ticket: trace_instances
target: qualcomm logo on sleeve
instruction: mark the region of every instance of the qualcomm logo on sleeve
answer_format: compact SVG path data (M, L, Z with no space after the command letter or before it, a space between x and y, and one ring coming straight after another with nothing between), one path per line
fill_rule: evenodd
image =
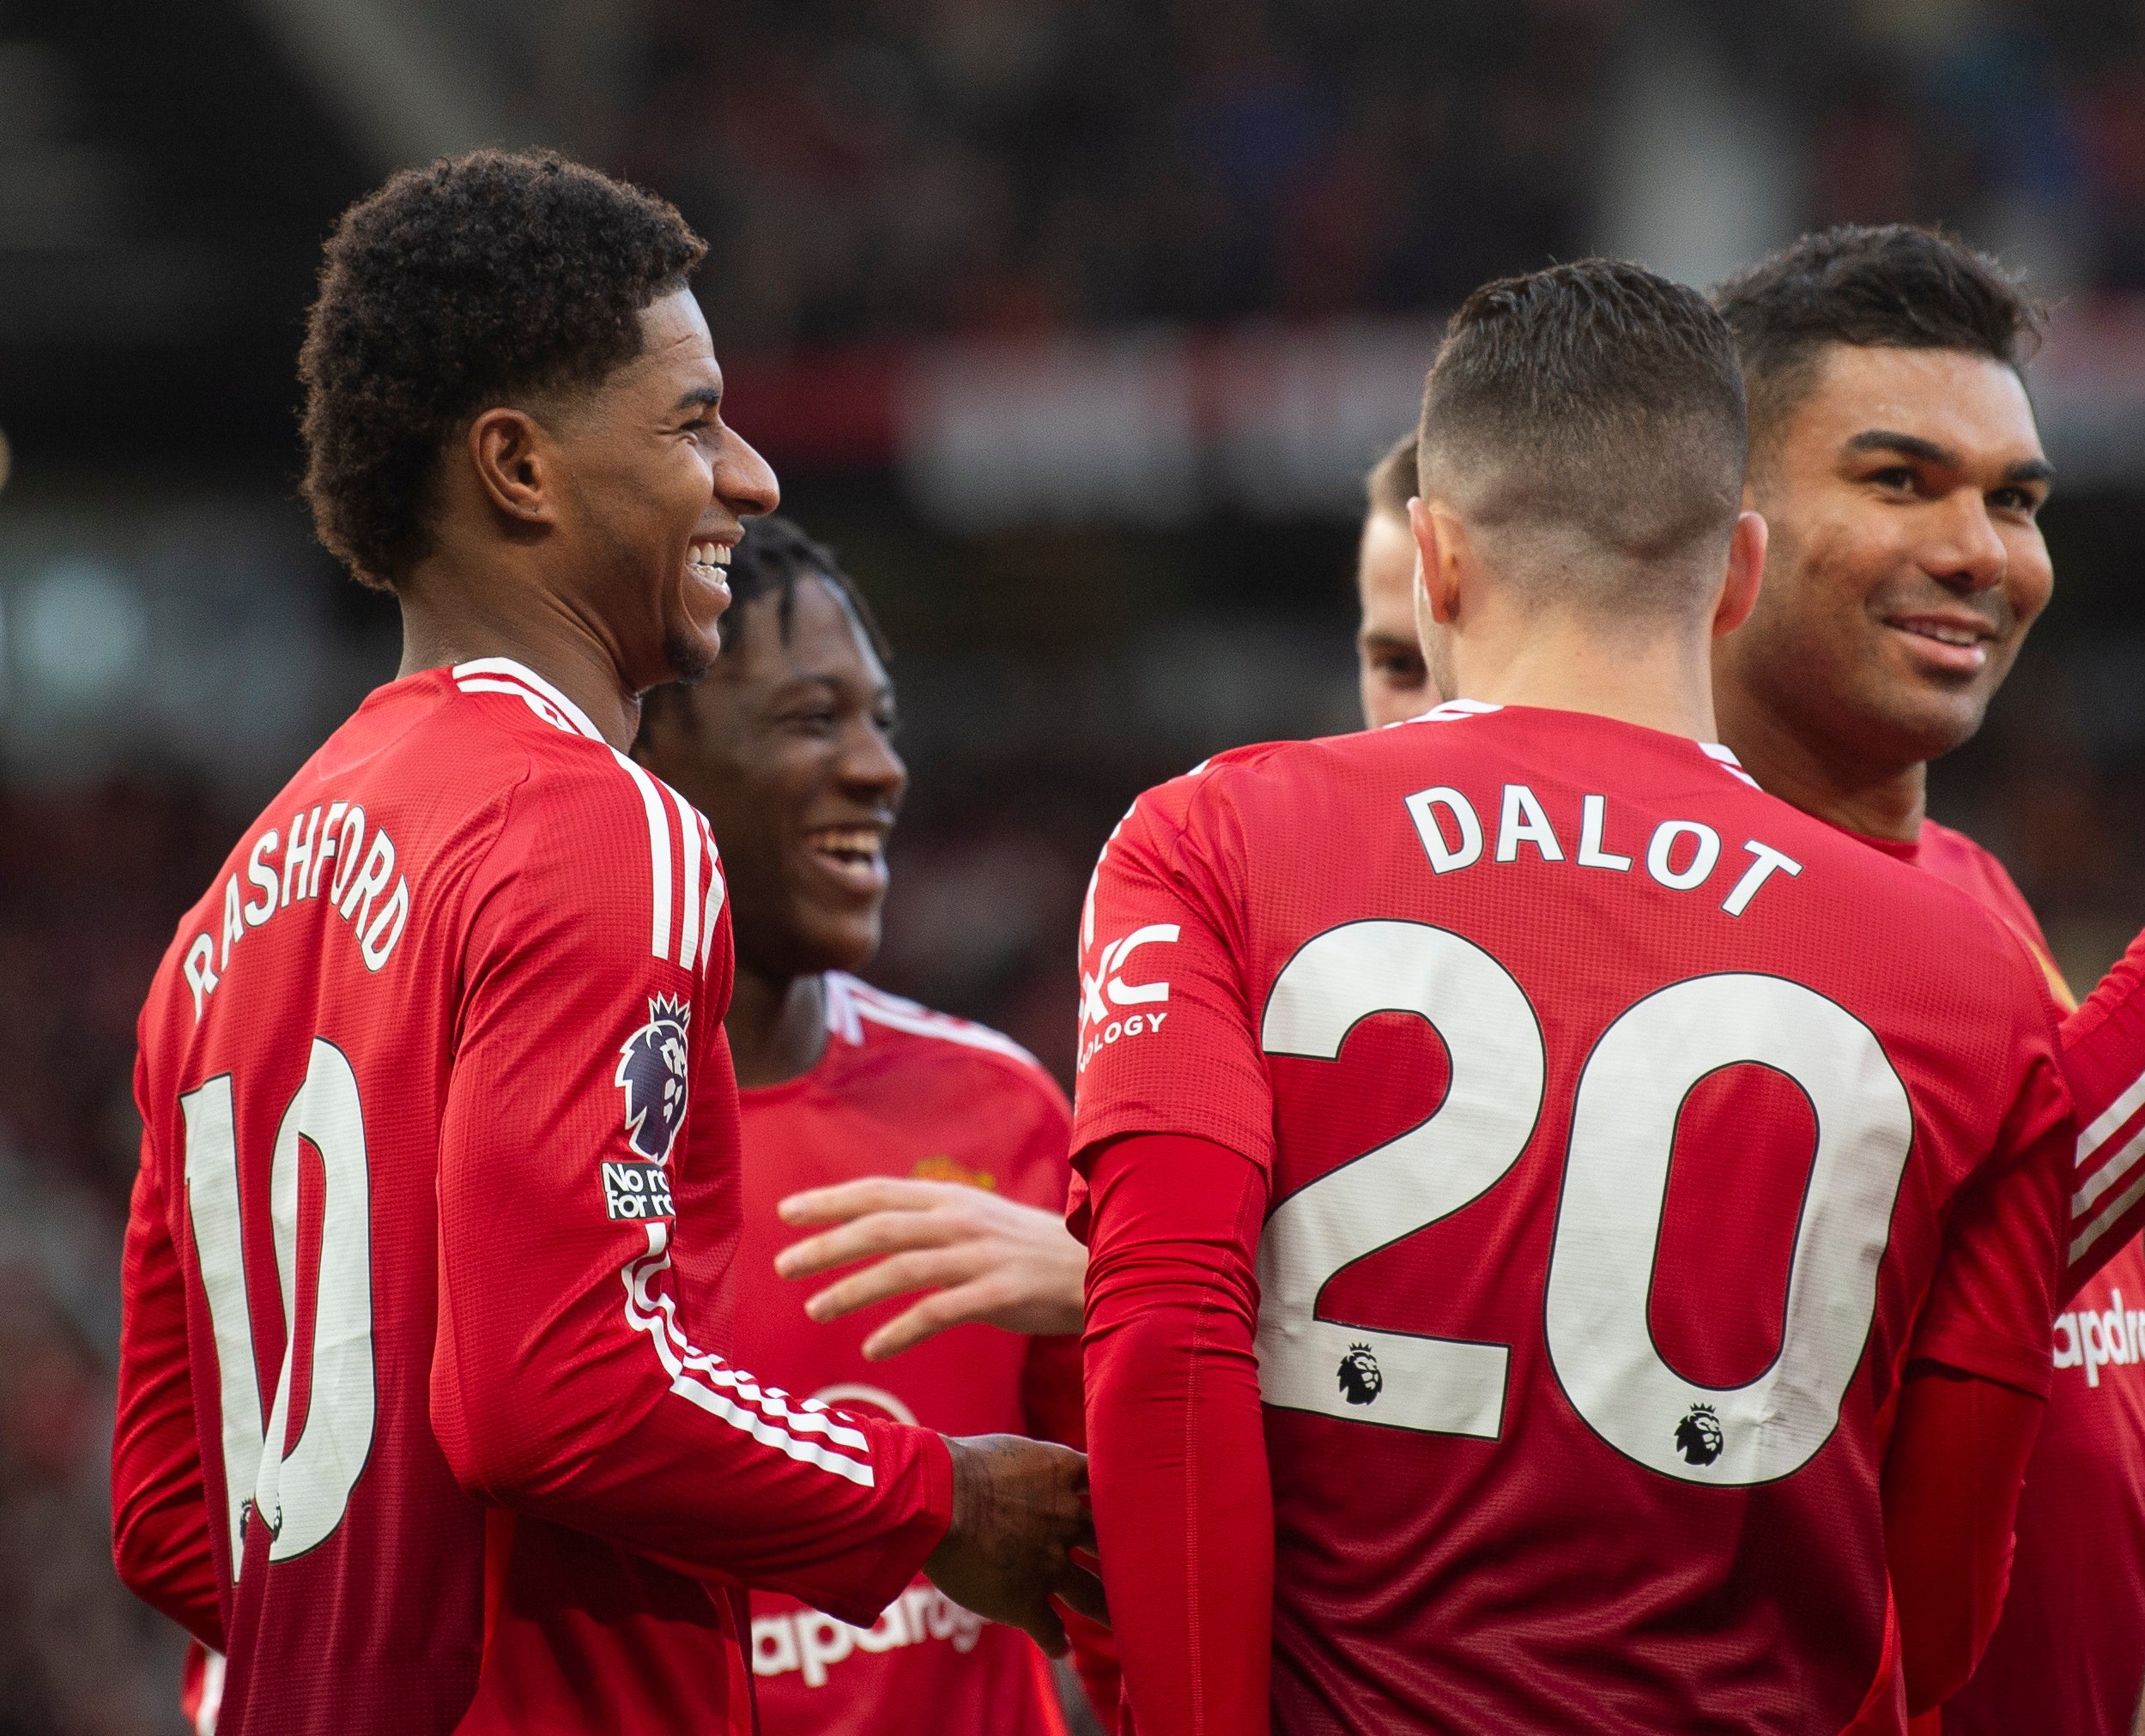
M1081 1041L1076 1068L1082 1073L1095 1053L1107 1044L1160 1029L1168 1014L1160 1010L1121 1013L1116 1009L1157 1007L1169 1000L1169 983L1166 981L1128 983L1123 973L1127 960L1138 947L1154 943L1174 943L1180 938L1180 926L1173 923L1150 924L1103 946L1094 972L1082 974Z

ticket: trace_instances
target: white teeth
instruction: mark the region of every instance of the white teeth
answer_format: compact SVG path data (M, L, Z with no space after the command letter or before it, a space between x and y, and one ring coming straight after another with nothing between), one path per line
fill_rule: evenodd
M1944 644L1966 647L1978 647L1987 636L1972 629L1955 626L1948 624L1908 619L1893 623L1901 630Z
M688 563L700 567L718 569L727 568L730 564L730 550L727 547L713 542L694 542L688 547Z
M875 855L879 846L879 833L869 828L828 828L807 835L813 848L842 854Z
M731 560L731 550L727 545L710 545L710 559L713 565L728 568Z

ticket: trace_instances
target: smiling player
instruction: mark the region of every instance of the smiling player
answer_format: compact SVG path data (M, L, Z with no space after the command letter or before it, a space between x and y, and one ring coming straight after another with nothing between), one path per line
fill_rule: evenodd
M959 1433L1019 1431L1079 1444L1083 1435L1077 1337L1027 1334L1075 1331L1083 1252L1063 1229L1069 1106L1033 1057L1000 1034L876 991L851 975L876 953L888 878L883 847L906 789L906 771L892 742L894 699L880 632L831 554L783 519L751 524L735 555L723 653L706 680L651 693L637 754L708 814L723 848L739 949L736 983L725 1023L741 1084L743 1178L736 1353L751 1364L779 1367L809 1398ZM756 1598L751 1642L762 1727L772 1736L1053 1736L1063 1730L1054 1682L1040 1653L1016 1630L979 1621L919 1578L861 1628L839 1623L792 1595ZM900 1328L878 1298L925 1286L935 1292L918 1306L975 1310L997 1322L943 1333L888 1364L869 1359ZM1025 1312L1006 1297L964 1295L979 1262L993 1282L1008 1265L1026 1264L1030 1284L1071 1291L1072 1309ZM786 1214L779 1202L805 1189L827 1189L866 1214L863 1220L785 1250L786 1223L811 1218L812 1195ZM775 1274L815 1273L877 1252L890 1258L809 1301ZM1113 1714L1116 1679L1090 1629L1075 1629L1096 1702Z
M687 277L704 250L669 205L557 158L485 152L399 174L339 222L303 349L308 498L324 541L400 605L403 662L258 817L178 931L142 1009L136 1089L145 1131L128 1231L113 1486L115 1552L125 1582L227 1656L221 1728L352 1735L753 1728L742 1587L773 1585L868 1621L925 1565L947 1592L1055 1641L1048 1590L1087 1595L1065 1550L1085 1535L1078 1455L1034 1442L968 1441L800 1402L731 1364L729 1269L737 1234L737 1101L722 1026L733 965L721 869L702 816L625 757L646 687L701 672L716 658L728 549L777 497L768 467L721 420L722 376Z
M1973 903L1759 792L1713 736L1708 644L1749 610L1764 551L1763 522L1736 509L1744 476L1744 394L1730 331L1696 295L1627 266L1589 261L1487 287L1457 315L1427 389L1415 529L1424 592L1461 698L1397 729L1236 751L1142 798L1105 849L1082 930L1083 971L1166 1021L1100 1049L1081 1079L1074 1158L1089 1189L1088 1403L1096 1509L1130 1702L1143 1736L1283 1730L1897 1731L1906 1713L1893 1624L1894 1552L1957 1570L1911 1614L1917 1624L1971 1626L1972 1592L2003 1548L2046 1366L2071 1123L2045 992L2019 941ZM1947 1503L1930 1463L1966 1456L1972 1500Z
M1718 295L1744 354L1754 430L1748 498L1772 528L1765 582L1750 620L1717 648L1715 688L1724 736L1764 787L1967 892L2021 935L2064 1006L2071 1001L2030 908L1993 856L1925 816L1926 764L1972 736L2052 590L2053 570L2037 520L2051 478L2021 373L2040 317L1997 263L1938 235L1894 227L1842 229L1806 238L1726 283ZM2095 1736L2127 1727L2145 1676L2145 1365L2129 1315L2145 1296L2145 1254L2098 1220L2120 1186L2092 1195L2072 1256L2085 1288L2057 1324L2051 1400L2021 1497L2008 1600L1980 1669L1941 1714L1946 1736ZM2082 1117L2093 1121L2145 1062L2099 1052L2136 1019L2119 976L2105 1003L2068 1025ZM2087 1134L2087 1156L2122 1148L2128 1110Z

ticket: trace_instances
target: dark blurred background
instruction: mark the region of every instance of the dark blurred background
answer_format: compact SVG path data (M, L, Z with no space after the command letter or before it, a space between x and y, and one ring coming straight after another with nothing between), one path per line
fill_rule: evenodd
M1361 469L1409 421L1441 313L1485 275L1607 250L1703 284L1809 225L1941 218L2024 269L2061 310L2032 381L2060 484L2046 517L2059 590L1982 738L1938 770L1935 809L1998 850L2036 904L2073 982L2089 984L2145 914L2145 622L2131 536L2145 504L2145 6L2137 0L1778 0L1760 8L1602 0L0 0L0 426L13 467L0 499L0 1733L173 1731L176 1638L118 1588L106 1558L104 1473L117 1329L116 1252L139 1131L129 1097L134 1013L170 929L259 804L396 660L392 608L344 580L313 543L295 494L293 361L319 243L336 211L396 166L483 142L556 144L668 193L713 242L700 286L732 385L730 420L776 461L791 512L841 553L892 632L915 789L897 844L882 983L1009 1030L1068 1076L1075 1018L1074 918L1097 846L1136 789L1228 744L1353 723L1351 560Z

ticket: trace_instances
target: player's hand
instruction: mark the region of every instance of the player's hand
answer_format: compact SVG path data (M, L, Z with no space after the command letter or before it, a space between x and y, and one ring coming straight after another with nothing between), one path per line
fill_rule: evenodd
M946 1595L980 1615L1026 1630L1051 1657L1063 1656L1069 1648L1061 1618L1048 1600L1053 1594L1080 1614L1106 1624L1107 1612L1100 1579L1071 1558L1074 1548L1093 1555L1096 1547L1085 1455L1067 1448L1009 1434L947 1439L954 1470L953 1520L946 1536L924 1564L924 1572Z
M785 1248L773 1262L779 1276L798 1279L879 1255L873 1263L815 1293L805 1305L814 1321L827 1322L879 1301L925 1289L932 1292L872 1333L862 1346L867 1359L888 1358L955 1325L979 1322L1024 1334L1070 1334L1082 1328L1086 1252L1053 1213L1004 1199L995 1193L955 1183L877 1176L795 1194L780 1201L777 1212L785 1223L801 1227L835 1225Z

